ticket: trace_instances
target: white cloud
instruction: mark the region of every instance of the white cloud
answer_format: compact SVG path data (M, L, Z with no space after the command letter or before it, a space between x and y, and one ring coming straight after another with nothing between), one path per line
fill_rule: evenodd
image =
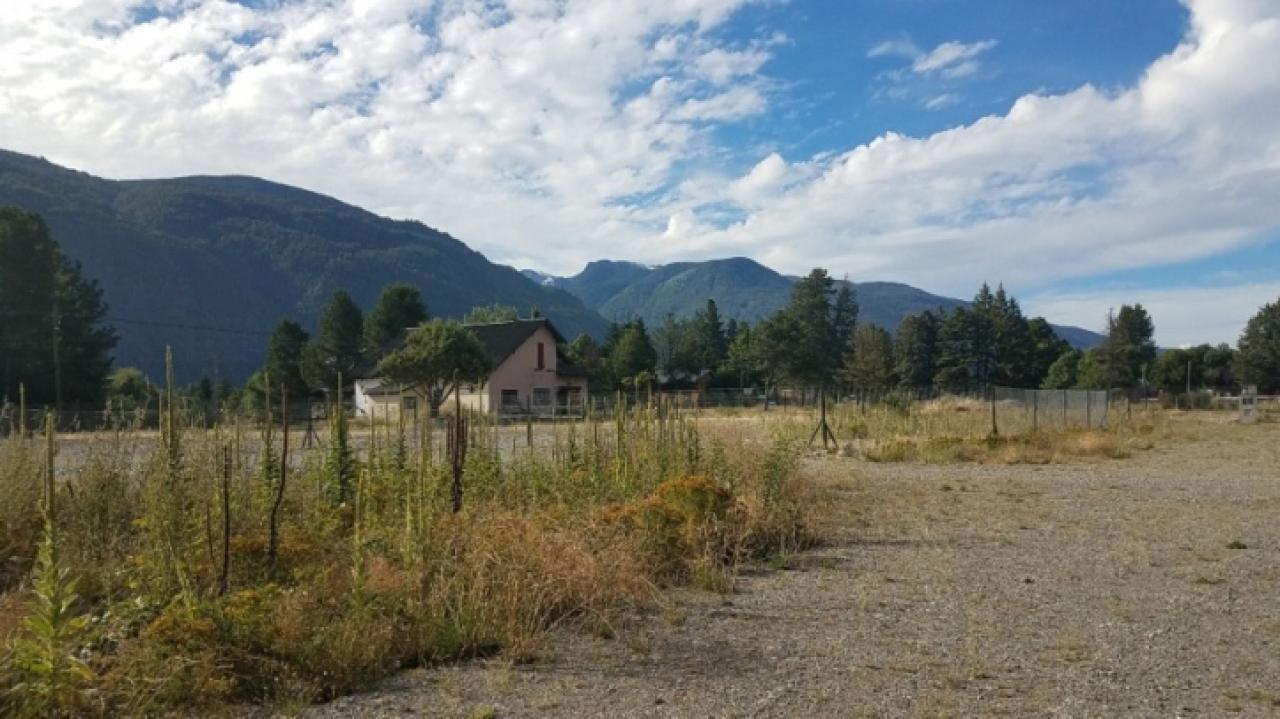
M954 93L944 93L931 97L924 102L924 108L932 110L940 109L957 103L960 99L958 95Z
M871 58L886 57L901 57L909 59L915 59L923 54L916 44L908 39L896 39L884 41L876 45L869 50L867 56Z
M973 59L996 46L996 40L985 40L972 43L964 43L956 41L944 42L928 53L917 56L912 65L912 70L919 74L950 70L954 72L957 67L973 69L961 71L960 75L969 74L977 67Z
M0 17L0 145L108 176L129 177L200 173L250 173L309 187L393 216L414 217L453 233L498 261L528 263L556 272L575 271L586 259L607 256L646 261L744 254L794 273L819 263L858 279L891 278L954 294L968 294L984 278L1029 297L1062 279L1208 257L1280 231L1280 73L1280 18L1275 0L1188 0L1192 21L1184 42L1151 65L1135 86L1107 92L1086 86L1064 94L1019 97L1006 112L925 137L887 136L805 159L719 145L715 129L769 111L775 87L760 75L780 39L730 44L713 32L747 0L620 0L613 2L434 0L300 0L254 8L221 0L166 1L151 21L136 21L141 3L124 0L19 2ZM972 70L994 41L944 43L926 53L901 39L872 48L870 55L905 58L902 70L943 83ZM918 99L924 105L951 102L944 88Z
M1193 22L1185 42L1152 65L1135 88L1109 93L1087 86L1061 96L1023 96L1006 113L919 139L890 134L823 161L811 180L785 186L740 221L719 229L718 245L768 258L789 272L819 262L856 278L889 277L956 294L969 294L980 280L1001 281L1025 295L1058 280L1201 258L1248 245L1280 231L1280 144L1280 76L1257 68L1280 67L1280 22L1274 5L1223 0L1199 0L1190 4Z
M129 177L200 173L250 173L305 186L393 215L416 217L454 233L499 260L527 255L528 242L549 267L568 271L594 243L636 237L663 211L634 205L628 198L666 191L683 161L713 152L708 127L759 113L768 103L759 69L782 37L774 34L743 47L723 46L709 33L748 0L681 0L660 4L639 0L598 3L516 0L504 4L463 0L301 0L255 8L221 0L148 3L119 0L24 3L0 17L0 145L104 175Z

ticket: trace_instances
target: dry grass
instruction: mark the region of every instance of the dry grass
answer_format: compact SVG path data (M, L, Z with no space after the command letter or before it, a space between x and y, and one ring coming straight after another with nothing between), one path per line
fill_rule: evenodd
M151 715L172 710L209 711L242 701L287 708L364 689L401 668L499 652L517 663L536 657L548 630L568 624L608 635L621 614L654 602L657 586L688 583L716 591L731 590L739 563L801 546L806 536L796 488L798 447L757 430L703 431L691 417L659 407L634 410L616 420L557 427L548 453L503 453L499 430L475 418L464 475L464 510L454 515L449 508L449 469L426 436L380 427L358 459L359 479L353 503L332 500L335 478L322 450L294 452L283 501L281 530L274 564L269 560L268 521L277 479L262 476L258 432L239 428L183 429L177 465L170 462L155 437L125 433L63 443L58 498L59 553L63 564L80 583L76 613L92 618L92 627L60 650L89 656L95 677L82 688L96 699L86 710L115 715ZM28 603L16 589L25 578L38 536L35 503L43 467L42 442L12 438L0 446L0 535L8 573L0 577L0 639L13 632ZM224 518L229 521L228 594L219 591ZM231 456L226 518L222 512L223 452ZM16 679L0 666L0 694Z
M1138 451L1151 449L1158 440L1175 438L1167 411L1145 411L1129 414L1113 409L1106 426L1100 429L1054 428L1035 430L1004 420L1005 431L993 435L989 405L975 400L946 398L917 404L908 410L882 406L859 410L843 407L832 413L832 422L844 452L876 462L1027 464L1053 464L1083 458L1123 459Z

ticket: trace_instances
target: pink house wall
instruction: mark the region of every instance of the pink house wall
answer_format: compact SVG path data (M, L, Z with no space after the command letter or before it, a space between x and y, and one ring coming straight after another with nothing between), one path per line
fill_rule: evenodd
M531 406L533 389L543 387L550 389L552 404L556 402L556 388L563 386L580 386L585 394L586 388L585 378L563 378L556 376L557 357L555 336L545 327L540 327L490 375L487 389L490 408L502 408L502 389L517 389L521 407ZM538 343L543 345L544 368L538 369Z

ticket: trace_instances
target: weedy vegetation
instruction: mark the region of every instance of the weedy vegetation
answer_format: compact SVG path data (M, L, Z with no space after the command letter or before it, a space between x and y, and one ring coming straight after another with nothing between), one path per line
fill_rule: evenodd
M1120 459L1153 447L1157 439L1171 437L1175 433L1165 412L1158 410L1129 411L1122 403L1112 408L1104 427L1092 429L1057 426L1033 427L1023 416L1011 417L1000 410L999 431L993 432L990 405L979 400L946 399L915 403L886 403L860 408L843 405L832 413L832 422L838 437L845 442L845 451L875 462L1030 464L1048 464L1090 457Z
M623 408L613 416L557 425L550 448L525 448L482 416L449 418L447 430L428 422L373 426L368 443L353 442L345 418L335 411L322 445L302 450L297 436L263 417L206 428L190 426L169 390L159 436L129 427L72 439L14 431L0 445L0 714L20 716L149 715L174 710L203 711L245 702L288 708L368 688L399 668L502 652L515 661L533 660L548 630L568 624L611 637L620 616L656 602L655 588L680 583L727 591L741 562L795 550L807 540L797 471L801 447L789 435L716 438L691 416L653 401Z

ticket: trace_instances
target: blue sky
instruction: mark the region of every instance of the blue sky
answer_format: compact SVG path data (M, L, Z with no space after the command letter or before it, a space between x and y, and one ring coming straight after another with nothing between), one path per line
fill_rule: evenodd
M1151 62L1175 47L1187 29L1188 10L1174 0L1027 2L1023 0L898 0L887 2L834 2L819 0L797 0L748 6L723 27L722 36L740 42L778 31L790 40L776 48L762 71L781 85L786 96L783 113L766 115L722 131L727 143L773 147L787 157L803 157L862 144L891 130L918 137L968 123L986 115L1005 112L1014 99L1031 92L1064 93L1086 84L1108 87L1132 86ZM917 75L900 84L881 76L904 65L893 55L869 58L872 48L897 40L927 51L952 40L968 44L994 40L995 46L980 55L981 66L970 76L953 79ZM955 100L933 110L924 107L928 99L951 95ZM907 95L891 97L887 92L899 86Z
M915 0L840 2L813 0L292 0L252 3L219 0L53 0L20 4L0 18L0 145L108 177L247 173L314 189L393 217L414 218L450 232L496 261L567 275L601 256L651 263L746 255L790 274L819 265L856 280L896 280L954 296L968 296L981 282L1004 283L1030 311L1057 321L1099 329L1109 308L1140 301L1152 311L1162 345L1234 340L1256 308L1280 292L1280 0L1109 1Z

